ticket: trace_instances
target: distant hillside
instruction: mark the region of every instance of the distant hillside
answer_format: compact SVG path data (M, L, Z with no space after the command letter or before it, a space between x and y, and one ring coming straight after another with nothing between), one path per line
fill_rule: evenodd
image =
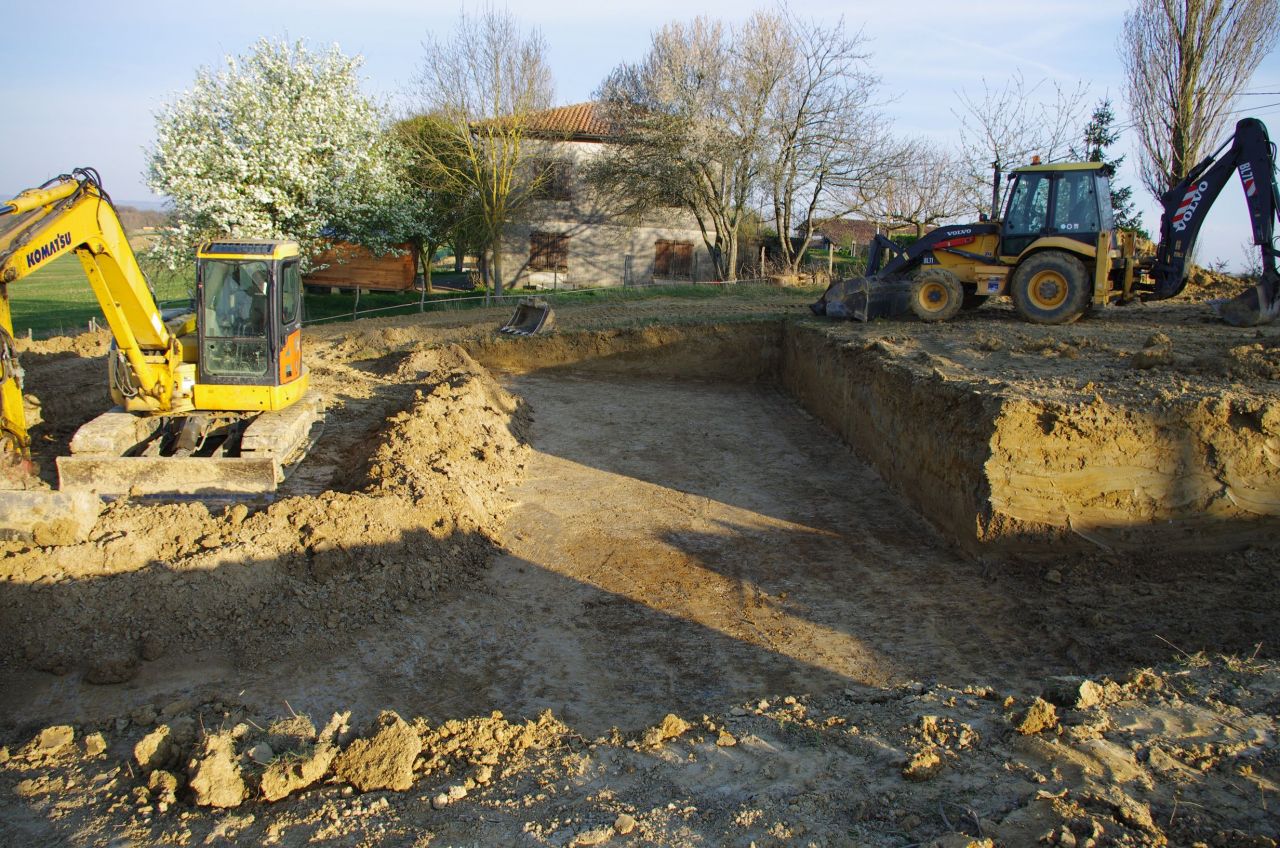
M160 227L168 220L169 213L160 209L147 209L139 208L133 205L117 204L115 208L123 226L126 232L135 232L147 227Z

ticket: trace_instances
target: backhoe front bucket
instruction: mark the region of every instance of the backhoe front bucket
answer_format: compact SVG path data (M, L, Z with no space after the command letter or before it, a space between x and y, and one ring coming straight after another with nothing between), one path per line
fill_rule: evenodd
M872 277L862 277L833 281L820 300L809 306L815 314L833 318L866 321L903 315L910 310L910 284L903 280Z
M555 322L554 312L547 301L541 298L525 298L520 301L513 315L498 331L506 334L526 336L549 331L554 328Z

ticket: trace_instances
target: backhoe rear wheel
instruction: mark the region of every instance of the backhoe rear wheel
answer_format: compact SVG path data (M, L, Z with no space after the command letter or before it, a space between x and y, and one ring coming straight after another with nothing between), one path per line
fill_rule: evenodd
M927 322L939 322L949 320L961 310L964 294L963 288L958 278L953 272L939 268L931 268L919 272L912 281L910 291L910 305L913 312L920 320Z
M1074 322L1083 314L1089 304L1092 295L1088 272L1080 259L1066 252L1055 250L1048 250L1031 255L1014 272L1010 288L1015 307L1024 319L1033 323L1057 325Z

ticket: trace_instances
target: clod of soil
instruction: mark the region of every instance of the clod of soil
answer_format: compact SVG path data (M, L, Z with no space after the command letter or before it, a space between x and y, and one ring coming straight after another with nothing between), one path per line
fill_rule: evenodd
M333 763L336 776L363 792L385 789L404 791L413 785L413 765L423 745L417 733L394 712L383 712L369 729L367 736L352 741Z
M203 750L191 762L188 767L190 787L197 805L224 808L236 807L241 804L248 794L235 747L235 741L230 733L215 733L204 737Z

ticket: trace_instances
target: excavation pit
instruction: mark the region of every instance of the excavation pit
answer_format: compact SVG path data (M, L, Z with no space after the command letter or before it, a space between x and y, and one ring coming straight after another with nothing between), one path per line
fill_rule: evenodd
M312 332L305 354L328 405L326 436L269 505L111 503L85 543L0 548L0 738L9 754L0 775L15 801L0 831L124 834L148 844L167 834L176 815L200 839L421 841L421 833L468 844L568 843L575 832L597 836L618 820L656 844L792 841L791 837L927 842L964 815L1006 844L1026 844L1048 830L1039 815L1065 798L1062 823L1095 815L1110 835L1128 839L1144 821L1118 791L1131 791L1168 832L1134 844L1205 842L1228 827L1274 834L1273 822L1236 783L1267 768L1256 752L1274 733L1274 664L1266 660L1280 604L1272 549L1250 543L1272 520L1234 504L1264 502L1269 472L1246 465L1254 449L1270 464L1280 346L1271 327L1249 337L1184 321L1188 312L1105 316L1076 328L1029 329L988 308L949 327L825 325L805 319L599 329L667 305L557 311L564 331L548 338L498 339L491 323L370 322ZM398 711L424 745L410 793L347 794L339 770L273 804L256 796L259 742L292 763L274 736L277 717L295 726L349 710L361 746ZM164 786L135 769L160 723L229 739L252 791L238 815L206 813L183 791L157 808ZM1006 494L1051 472L1055 479L1096 456L1105 468L1143 466L1149 453L1160 460L1099 501L1076 478L1062 503L1071 523ZM39 393L45 364L89 388L100 384L100 361L37 360L28 384ZM1027 737L1016 731L1039 694L1058 703L1060 725ZM88 389L45 443L69 439L71 417L101 411ZM172 754L177 769L207 755L199 734ZM1173 344L1155 337L1150 321L1183 322ZM1156 770L1169 752L1191 753L1188 769ZM1199 496L1212 515L1173 514ZM1182 815L1191 790L1208 817ZM889 792L904 817L879 818ZM28 755L72 736L76 747ZM1151 671L1181 649L1188 662ZM110 770L119 782L105 788L92 776Z
M1104 377L1120 390L1106 399L1095 382L1078 376L1051 393L993 336L935 338L932 345L881 332L790 321L563 335L517 343L490 342L471 348L482 363L518 373L559 371L771 384L786 392L799 406L835 432L921 515L954 543L969 552L1054 556L1071 549L1159 551L1240 548L1274 538L1280 515L1280 401L1265 392L1186 391L1125 397L1147 374L1140 366ZM1073 364L1089 340L1064 341L1028 330L1016 343L1042 363L1046 351ZM1145 346L1136 356L1161 356L1174 363L1165 346ZM592 415L584 410L582 425L593 426Z
M827 691L944 676L1032 687L1045 674L1121 669L1166 658L1168 644L1247 650L1272 626L1269 558L1249 548L1271 530L1276 416L1266 391L1174 390L1188 370L1134 368L1146 341L1115 342L1115 326L1046 331L1008 322L998 313L952 327L835 325L790 319L565 331L526 339L402 324L336 330L308 348L314 383L328 399L326 435L268 506L112 504L85 544L9 549L0 612L7 664L101 681L140 679L146 692L182 681L192 653L252 671L263 697L321 698L316 709L352 708L354 691L412 713L551 709L573 721L641 725L658 709L701 710L768 691ZM1267 376L1274 350L1269 338L1224 362Z

